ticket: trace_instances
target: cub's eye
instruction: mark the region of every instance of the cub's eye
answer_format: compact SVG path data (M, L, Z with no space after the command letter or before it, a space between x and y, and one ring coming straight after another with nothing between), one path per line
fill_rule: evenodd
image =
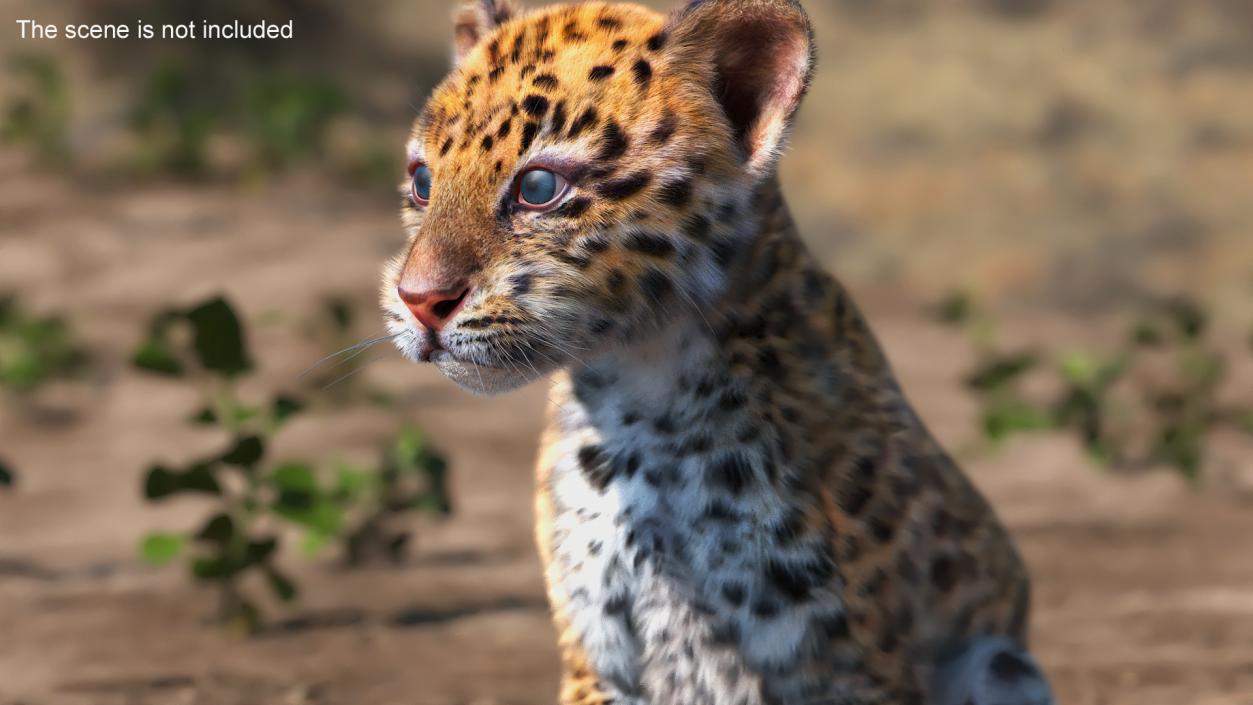
M412 180L411 193L415 202L420 205L427 205L429 200L432 178L430 168L424 164L416 163L411 166Z
M518 180L516 190L516 200L519 204L535 209L543 208L554 204L560 196L564 194L568 184L565 178L547 169L536 168L524 172Z

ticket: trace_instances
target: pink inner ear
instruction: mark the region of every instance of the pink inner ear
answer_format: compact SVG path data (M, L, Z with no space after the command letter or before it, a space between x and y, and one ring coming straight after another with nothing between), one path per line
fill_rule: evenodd
M739 17L721 21L715 31L717 84L715 91L734 129L737 140L744 146L751 162L763 150L774 150L789 118L797 106L805 87L810 60L808 35L802 21L793 15L780 12Z

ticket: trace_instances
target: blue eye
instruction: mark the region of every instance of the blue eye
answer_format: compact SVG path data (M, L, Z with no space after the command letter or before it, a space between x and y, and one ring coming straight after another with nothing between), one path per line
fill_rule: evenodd
M525 206L540 207L552 204L564 191L567 182L563 177L549 170L537 168L526 172L519 178L517 193L517 202Z
M432 177L429 167L423 164L419 164L413 171L412 186L412 196L417 203L424 205L429 201Z

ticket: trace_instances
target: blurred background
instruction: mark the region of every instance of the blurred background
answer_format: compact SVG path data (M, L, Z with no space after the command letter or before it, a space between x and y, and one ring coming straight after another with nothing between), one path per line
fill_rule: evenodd
M407 126L447 67L451 4L436 0L0 1L0 628L0 705L407 703L411 705L553 703L556 653L530 534L531 465L545 396L542 384L495 400L472 398L383 345L349 348L383 332L374 302L379 266L402 243L395 190ZM785 189L812 249L857 294L924 419L967 468L1016 536L1036 579L1033 645L1066 705L1245 705L1253 698L1253 262L1253 3L1236 0L809 0L819 47L818 72L781 171ZM55 23L295 22L292 41L19 40L16 19Z

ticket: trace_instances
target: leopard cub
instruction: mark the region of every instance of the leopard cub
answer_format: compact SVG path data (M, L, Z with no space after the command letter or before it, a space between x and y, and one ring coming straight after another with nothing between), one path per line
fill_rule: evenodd
M494 394L551 375L551 405L538 466L536 531L563 659L562 703L681 705L847 704L1041 705L1052 702L1047 682L1025 649L1029 595L1025 568L995 514L918 420L857 308L802 244L780 192L775 166L815 65L810 22L795 0L696 0L665 17L638 5L586 3L521 12L500 0L483 0L457 9L453 71L436 89L411 130L402 215L410 240L382 277L382 307L400 350L474 392Z

